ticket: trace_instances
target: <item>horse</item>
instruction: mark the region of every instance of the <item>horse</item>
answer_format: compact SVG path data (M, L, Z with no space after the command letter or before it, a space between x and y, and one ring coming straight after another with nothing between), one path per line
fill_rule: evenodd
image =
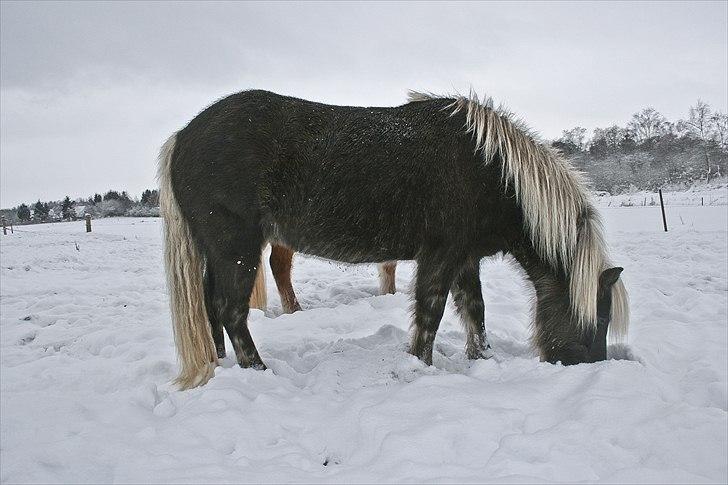
M291 281L292 262L294 253L291 249L281 245L273 244L271 248L269 262L279 294L284 313L292 313L302 310L294 292ZM267 305L267 292L265 282L265 270L263 266L259 265L255 282L250 299L249 307L266 311ZM378 264L380 294L396 294L395 274L397 261L389 261ZM222 351L218 350L218 357L224 356L224 348Z
M433 344L449 293L466 329L465 353L470 360L489 357L479 266L480 259L502 253L512 255L535 288L531 343L543 361L570 365L607 359L607 337L614 343L626 338L629 316L627 292L620 277L623 268L611 266L600 218L590 198L586 180L558 151L554 151L509 112L474 94L449 96L410 92L407 104L394 107L331 106L256 89L229 95L206 108L165 142L161 149L158 174L164 223L164 255L176 347L181 368L175 383L182 389L203 385L211 378L219 355L224 355L223 327L232 341L238 365L244 368L266 369L248 330L249 301L265 244L279 245L301 253L353 264L415 259L416 267L409 352L427 365L432 365Z

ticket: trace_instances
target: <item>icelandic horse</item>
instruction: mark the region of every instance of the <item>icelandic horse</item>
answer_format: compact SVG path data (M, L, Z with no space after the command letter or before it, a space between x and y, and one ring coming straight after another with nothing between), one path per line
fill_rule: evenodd
M281 245L298 252L348 263L415 260L417 265L409 352L431 365L435 338L449 292L467 331L465 354L472 359L487 357L488 345L479 272L480 259L500 253L512 254L536 289L532 341L542 360L570 365L607 359L607 331L613 342L625 338L628 322L627 293L619 276L622 270L611 266L600 220L583 178L560 154L544 144L512 115L475 95L444 97L412 92L407 104L395 107L356 107L327 105L253 89L228 96L205 109L162 145L159 168L161 209L165 223L165 260L175 341L180 363L179 388L190 388L206 383L224 350L223 327L228 333L240 367L266 369L247 328L249 301L265 244Z

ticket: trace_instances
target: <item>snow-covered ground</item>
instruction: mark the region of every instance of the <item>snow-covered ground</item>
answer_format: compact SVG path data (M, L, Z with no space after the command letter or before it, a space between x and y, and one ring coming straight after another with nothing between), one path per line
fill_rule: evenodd
M292 278L304 311L283 316L272 278L268 278L270 310L252 312L250 328L269 371L240 370L228 356L207 386L180 393L168 383L177 372L161 260L160 219L108 219L94 221L94 233L85 234L82 222L18 227L14 235L0 236L0 359L0 481L5 482L615 482L727 482L728 271L726 206L667 207L670 232L663 233L659 207L602 207L615 262L625 267L624 279L631 294L633 319L628 350L613 347L612 354L631 358L569 367L541 363L527 346L530 290L508 260L486 260L481 264L488 325L495 356L487 361L468 362L463 356L464 336L451 305L446 312L436 344L435 366L427 367L406 353L409 301L406 292L412 276L412 263L401 263L396 277L401 293L378 297L375 266L349 266L297 256Z
M667 191L663 189L663 204L671 206L723 206L728 205L728 183L725 178L720 181L715 181L708 184L700 184L689 187ZM629 206L660 206L659 192L636 190L624 194L612 195L605 192L597 192L596 202L600 207Z

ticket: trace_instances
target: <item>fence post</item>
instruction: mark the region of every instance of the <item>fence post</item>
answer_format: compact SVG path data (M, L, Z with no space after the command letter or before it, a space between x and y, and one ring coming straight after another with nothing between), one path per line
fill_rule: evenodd
M86 232L91 232L91 216L90 214L86 214L85 217L86 228Z
M659 189L659 195L661 208L663 223L665 233L666 231L667 233L668 229L666 221L664 205L662 191L663 190Z
M3 235L7 235L6 217L2 216L2 223Z

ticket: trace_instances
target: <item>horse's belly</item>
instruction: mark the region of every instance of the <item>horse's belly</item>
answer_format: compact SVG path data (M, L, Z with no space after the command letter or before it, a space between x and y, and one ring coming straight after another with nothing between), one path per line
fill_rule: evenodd
M296 224L275 223L268 242L281 244L301 253L347 263L366 263L383 262L393 260L406 260L415 259L419 247L414 238L402 238L395 234L389 234L381 230L373 230L369 233L363 234L346 230L335 225L311 225L303 226Z

